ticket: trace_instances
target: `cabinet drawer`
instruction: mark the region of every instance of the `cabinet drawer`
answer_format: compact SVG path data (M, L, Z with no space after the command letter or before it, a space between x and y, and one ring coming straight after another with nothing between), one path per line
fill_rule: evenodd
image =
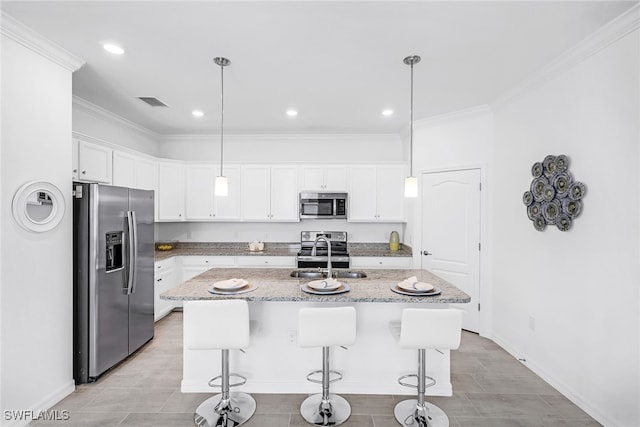
M296 264L296 258L287 256L238 256L237 259L237 267L290 267L295 268Z
M209 266L214 267L231 267L235 266L235 256L181 256L181 266L201 266L205 267Z
M368 268L403 269L407 269L412 268L412 257L351 257L350 262L350 268Z
M171 268L174 268L175 264L175 257L171 257L160 261L156 261L154 264L154 268L155 272L156 275L163 271L167 270Z

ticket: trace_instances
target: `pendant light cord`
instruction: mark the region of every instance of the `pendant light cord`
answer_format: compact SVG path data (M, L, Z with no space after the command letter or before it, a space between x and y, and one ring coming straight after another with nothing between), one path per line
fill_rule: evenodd
M223 150L224 128L224 65L220 65L221 71L221 127L220 158L220 164L221 162L220 171L220 176L224 176L223 171Z
M410 89L411 87L410 100L410 176L413 176L412 170L413 164L412 160L413 146L413 106L414 102L413 101L413 94L414 90L413 85L413 71L414 65L412 61L411 66L411 82Z

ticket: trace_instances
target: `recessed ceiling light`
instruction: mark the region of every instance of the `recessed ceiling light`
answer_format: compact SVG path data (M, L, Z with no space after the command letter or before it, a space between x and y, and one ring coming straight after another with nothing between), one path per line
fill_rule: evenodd
M120 55L124 54L124 50L122 47L112 43L105 43L104 45L103 43L103 48L108 52L112 54L119 55Z
M200 110L193 110L192 113L193 116L199 118L204 116L204 112Z
M390 116L394 114L394 111L390 109L386 109L382 111L382 115L385 116Z
M290 109L286 111L287 116L292 117L294 117L298 115L298 112L296 110Z

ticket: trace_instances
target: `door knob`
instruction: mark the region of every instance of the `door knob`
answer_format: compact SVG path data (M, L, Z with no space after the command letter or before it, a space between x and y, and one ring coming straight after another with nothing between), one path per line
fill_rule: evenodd
M432 253L428 251L427 252L426 250L421 253L425 256L433 255L432 254Z

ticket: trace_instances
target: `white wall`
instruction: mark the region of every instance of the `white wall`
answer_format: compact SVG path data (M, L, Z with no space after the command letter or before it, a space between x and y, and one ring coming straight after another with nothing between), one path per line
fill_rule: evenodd
M71 71L16 42L3 31L1 56L2 118L2 156L0 161L1 223L0 243L3 249L0 287L2 296L1 304L2 348L0 375L1 380L2 410L44 410L74 390L72 375L72 220L70 183L71 159ZM27 232L19 227L12 217L11 202L15 191L26 182L34 180L48 181L60 188L65 196L66 210L62 223L52 231L39 234ZM6 424L20 424L9 420Z
M490 170L489 166L493 144L493 114L490 108L485 105L429 119L418 121L414 124L413 165L414 174L420 182L422 174L435 171L452 170L470 168L479 168L485 183ZM480 314L480 334L485 335L490 334L491 326L491 290L489 278L489 258L491 251L491 241L485 237L488 233L488 195L491 190L490 186L484 185L481 197L481 242L484 249L481 253L480 284L480 304L484 308ZM419 268L423 259L421 255L422 246L421 199L414 199L408 202L408 214L405 241L414 248L414 266ZM423 96L417 92L416 97Z
M495 110L495 146L491 180L493 302L493 338L515 355L526 359L527 365L605 425L629 427L640 425L638 410L640 381L639 268L640 155L639 151L640 35L635 31L561 74L541 83ZM552 226L543 232L535 231L520 199L531 183L531 164L542 159L548 154L567 154L571 160L570 170L576 180L584 182L587 188L583 211L569 232L560 232Z
M246 163L290 162L307 163L365 163L388 162L403 162L407 160L403 142L398 135L332 135L225 135L224 146L224 161ZM163 138L160 147L160 157L182 160L220 161L220 135L210 136L178 136Z
M135 151L158 157L159 149L159 135L97 106L81 98L73 97L73 112L72 119L74 136L82 137L87 135L90 141L101 143L123 151Z

